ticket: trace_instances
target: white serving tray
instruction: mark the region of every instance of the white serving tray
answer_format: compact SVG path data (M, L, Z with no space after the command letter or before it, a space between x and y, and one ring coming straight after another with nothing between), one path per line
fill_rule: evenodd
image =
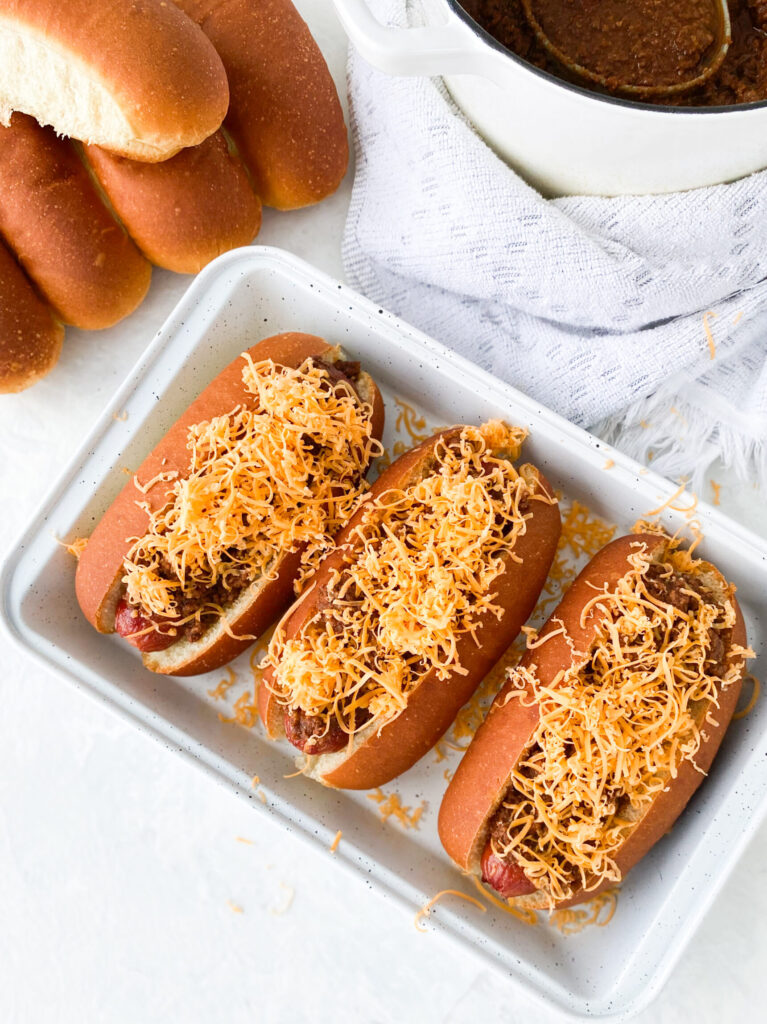
M7 559L0 574L0 611L9 634L31 655L190 759L287 827L325 848L342 829L338 863L363 875L377 891L414 912L438 891L450 887L477 894L451 865L438 842L435 823L447 765L430 756L385 790L398 792L405 805L428 804L417 831L380 820L377 805L365 795L326 790L302 777L284 778L295 769L292 748L267 742L258 726L250 731L218 719L227 706L207 695L224 673L184 680L159 678L144 670L134 651L117 639L96 634L80 614L73 593L74 561L56 540L86 535L126 479L121 467L134 468L215 373L260 338L286 330L305 330L339 342L375 376L387 401L387 447L397 438L395 395L415 406L432 426L502 417L531 430L524 452L568 498L579 500L623 531L675 492L670 484L296 258L276 249L250 248L226 254L200 274L144 354ZM459 900L439 904L431 920L530 993L577 1017L626 1018L655 996L763 815L767 796L767 700L729 730L712 774L674 829L625 881L612 923L567 937L546 924L533 928L493 908L484 914ZM735 581L757 658L750 668L763 679L767 662L767 546L758 538L708 506L700 505L696 513L707 538L700 550ZM240 687L251 678L247 654L234 663ZM669 509L661 517L673 531L686 522L683 513ZM262 787L254 791L250 781L257 773Z

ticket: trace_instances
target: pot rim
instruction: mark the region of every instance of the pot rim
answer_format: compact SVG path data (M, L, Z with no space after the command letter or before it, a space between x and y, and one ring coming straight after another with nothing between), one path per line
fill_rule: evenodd
M602 94L559 78L525 60L503 45L489 33L466 12L458 0L442 0L447 6L483 43L527 72L531 73L558 87L589 100L611 105L655 114L690 115L732 115L767 109L767 99L750 103L702 106L666 106Z

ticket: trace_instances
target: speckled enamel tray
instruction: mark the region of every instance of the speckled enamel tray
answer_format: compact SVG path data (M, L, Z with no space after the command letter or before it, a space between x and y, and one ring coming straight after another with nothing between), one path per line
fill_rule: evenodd
M124 482L122 467L134 468L217 370L258 339L284 330L306 330L340 343L375 375L387 402L387 446L398 438L396 396L416 407L431 426L500 416L531 430L525 452L564 493L625 530L641 515L666 501L674 487L317 271L277 249L255 248L232 252L208 267L196 280L115 397L5 563L0 580L1 611L8 631L28 653L213 774L264 813L276 816L289 828L326 850L338 830L344 831L336 860L407 911L401 927L411 927L413 913L438 891L450 887L477 894L448 861L437 840L436 817L448 762L431 755L388 788L407 806L426 808L416 830L380 818L378 803L367 795L329 791L300 777L284 778L293 771L292 747L267 743L257 725L252 731L219 719L252 678L247 655L234 664L237 683L223 702L208 695L225 673L185 680L158 679L141 667L135 652L118 640L97 635L80 615L73 594L74 561L55 540L85 535ZM626 880L610 925L567 936L544 922L533 928L494 908L483 914L463 900L441 903L430 920L532 994L577 1017L626 1017L639 1010L656 994L763 815L767 788L767 700L729 730L713 772L675 828ZM760 540L708 506L696 512L707 537L701 550L736 582L757 657L751 670L763 678L767 661L767 550ZM683 513L670 510L662 515L673 529L684 523Z

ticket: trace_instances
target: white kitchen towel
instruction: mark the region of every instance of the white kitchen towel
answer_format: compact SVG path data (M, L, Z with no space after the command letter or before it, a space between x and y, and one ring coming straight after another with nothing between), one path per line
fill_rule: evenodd
M728 185L663 196L542 198L490 150L450 99L440 79L387 77L350 51L349 92L357 166L344 243L344 263L349 282L366 295L576 423L590 428L667 475L690 478L696 488L717 455L743 475L767 483L767 171ZM399 26L419 23L410 0L368 0L380 20Z

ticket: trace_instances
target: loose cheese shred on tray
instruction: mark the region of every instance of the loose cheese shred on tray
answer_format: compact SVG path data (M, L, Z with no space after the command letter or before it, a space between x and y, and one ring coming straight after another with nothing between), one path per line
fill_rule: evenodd
M537 609L537 614L542 616L557 603L561 594L577 575L576 563L585 558L591 558L613 538L616 528L594 515L588 507L576 500L564 512L562 520L562 530L555 558L542 592L542 598Z
M716 507L720 505L720 494L722 485L718 483L712 479L710 482L713 492L713 503Z
M235 723L249 729L253 728L258 720L258 713L256 693L255 691L246 690L234 703L232 707L233 713L230 717L219 712L218 716L219 720L226 723Z
M646 512L645 516L656 516L667 509L684 513L689 516L697 506L697 496L694 494L690 494L691 504L686 507L674 504L678 498L682 496L686 489L686 481L683 481L678 487L676 491L660 505L653 509Z
M378 788L367 794L367 798L377 803L380 816L384 822L393 816L405 829L417 829L421 818L426 807L426 802L422 801L419 807L413 810L410 806L402 804L399 795L395 792L387 794Z
M420 910L415 914L414 922L416 929L425 933L427 929L421 927L421 920L428 918L434 905L441 899L446 896L454 896L472 904L485 913L487 908L476 898L454 889L447 889L439 892L420 908Z
M244 912L242 907L231 900L227 900L227 904L232 912L239 914L243 914Z
M231 667L227 667L227 677L221 680L216 687L207 691L208 695L215 700L224 699L228 691L236 682L236 675Z
M395 427L397 432L406 431L413 446L420 443L429 436L425 418L417 414L413 406L396 396L394 400L398 410Z
M603 927L610 923L617 909L618 893L616 889L611 889L595 896L584 905L579 907L554 910L549 917L549 922L555 926L563 935L570 936L578 934L590 926Z
M525 534L534 503L553 500L536 490L538 478L534 468L512 466L527 432L494 420L479 428L465 427L454 442L438 444L422 478L403 489L390 489L364 505L363 518L354 531L352 555L328 583L328 600L297 636L287 640L279 629L270 646L269 663L275 667L274 693L289 709L325 719L329 728L332 717L346 733L379 731L405 709L410 694L427 672L434 671L439 680L467 670L459 662L458 643L465 635L474 636L482 617L498 618L502 611L495 603L494 584L519 538Z
M189 472L173 483L167 504L151 513L147 534L135 541L125 561L127 598L150 614L173 619L182 618L185 602L205 600L214 590L222 601L259 577L268 578L279 558L303 545L310 546L301 566L307 575L349 515L365 487L363 476L369 460L381 447L371 436L370 407L360 403L349 383L331 385L327 371L309 359L299 369L277 366L270 360L254 363L245 353L242 378L249 400L229 413L191 426L188 432ZM144 493L159 481L169 481L174 474L168 471L135 486Z
M735 646L724 656L736 615L731 595L721 605L702 580L693 588L695 563L687 551L676 550L670 541L662 561L653 567L644 545L628 558L631 568L611 591L598 591L583 609L582 620L592 611L598 616L595 639L590 650L548 685L538 681L534 665L512 670L506 700L536 701L540 716L535 734L511 775L511 785L502 804L506 841L492 839L497 855L511 856L552 903L569 898L578 886L587 892L605 881L621 881L614 857L625 838L685 760L694 763L702 741L700 707L718 708L718 693L739 678L747 651ZM719 654L712 638L721 635Z
M69 554L79 560L88 543L89 538L85 537L79 537L70 542L58 541L58 543L62 545Z
M337 850L343 834L341 830L338 830L334 838L329 847L331 853L335 853Z

